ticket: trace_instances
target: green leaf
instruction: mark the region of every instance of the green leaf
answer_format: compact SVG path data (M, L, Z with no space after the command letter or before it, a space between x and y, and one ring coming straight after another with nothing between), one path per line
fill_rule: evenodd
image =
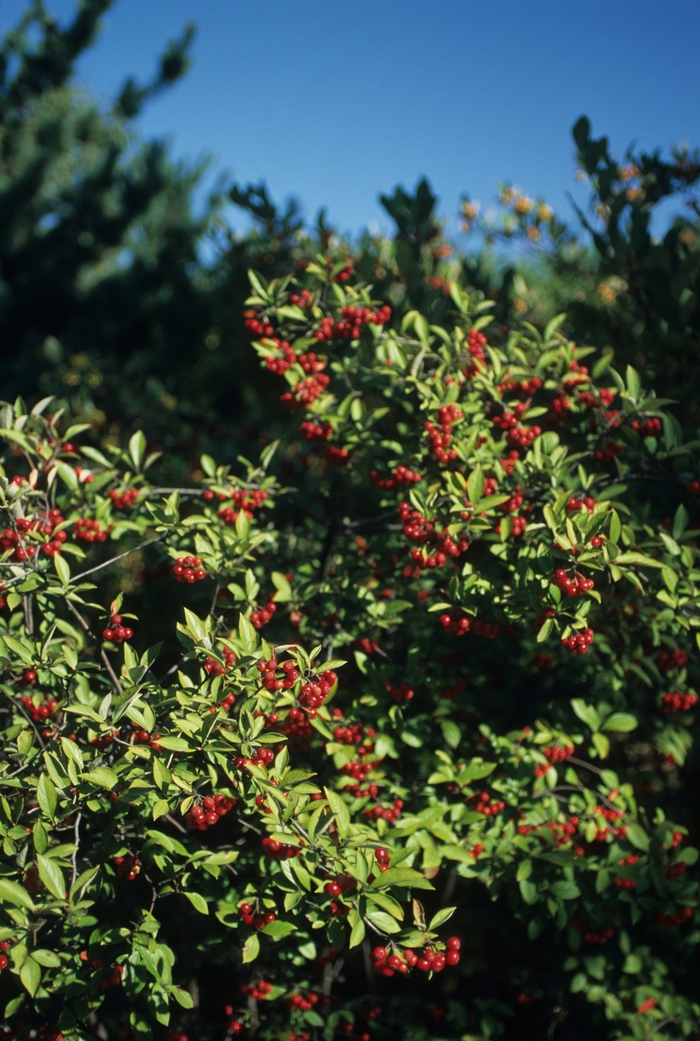
M39 964L31 957L28 957L20 971L20 980L25 988L32 997L36 994L41 982L41 972Z
M395 918L386 912L382 911L372 911L367 912L366 917L377 929L387 934L393 934L399 932L401 928Z
M623 965L623 972L631 974L637 974L642 970L643 966L642 960L638 955L630 953L627 956Z
M643 851L648 851L650 847L650 837L639 823L634 822L626 827L626 836L629 841L634 847Z
M69 565L65 558L61 553L58 553L53 556L54 567L61 582L64 587L68 586L70 582L70 576L71 574Z
M114 790L118 783L118 777L114 770L108 767L102 766L82 774L82 780L106 789Z
M339 834L341 838L346 835L350 826L350 816L348 807L340 795L328 788L324 788L324 792L328 801L331 810L335 818Z
M404 867L396 867L379 874L377 878L371 884L369 888L374 889L387 888L393 885L406 886L410 888L434 889L433 885L420 873L412 868Z
M476 505L482 497L485 485L485 481L483 471L480 465L477 465L471 473L468 480L467 485L468 500L472 505Z
M135 469L140 470L145 454L147 445L146 438L143 431L139 430L133 434L129 441L129 454Z
M357 946L364 941L366 929L364 921L358 916L357 920L352 927L349 942L349 947L352 948Z
M582 699L574 699L570 702L574 712L578 718L589 726L592 731L597 731L600 726L600 716L594 707L588 704Z
M192 891L185 891L184 895L186 896L194 908L202 915L209 915L209 910L206 900L198 892Z
M61 869L54 859L38 854L37 853L36 860L40 877L46 887L58 900L66 900L66 884Z
M194 1004L193 999L190 993L177 986L173 985L168 987L168 991L180 1006L187 1009L193 1008Z
M30 910L34 910L34 904L30 895L24 887L5 878L0 878L0 902L22 907Z
M60 460L55 463L56 472L66 486L72 491L77 491L79 484L78 477L73 468L66 463Z
M57 798L56 787L48 776L42 773L37 784L37 800L42 813L50 819L54 819L57 803Z
M428 931L433 931L437 929L451 918L457 907L449 907L441 910L434 915L428 926Z
M61 960L55 952L45 949L34 949L31 956L43 967L49 967L56 968L61 966Z
M599 732L592 735L592 742L601 759L607 758L610 750L610 741L608 737L602 733Z
M459 747L462 736L459 726L453 720L443 720L441 723L441 728L444 739L450 748L455 749Z
M574 882L562 880L554 883L550 888L550 892L555 896L564 900L568 900L575 899L581 895L580 889Z
M538 896L535 884L526 879L522 879L519 883L519 887L521 895L526 904L531 905L537 902Z
M260 942L258 936L254 933L248 939L242 950L242 960L244 964L252 962L257 958L260 951Z
M635 729L638 724L636 717L630 713L620 712L612 714L603 721L602 728L605 730L627 733Z
M292 922L276 920L265 925L261 931L266 935L270 936L274 939L281 939L296 931L296 927Z

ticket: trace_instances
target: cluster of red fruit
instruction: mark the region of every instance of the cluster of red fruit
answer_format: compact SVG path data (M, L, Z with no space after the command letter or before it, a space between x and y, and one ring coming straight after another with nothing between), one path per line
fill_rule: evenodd
M54 508L50 510L45 518L32 520L21 517L15 521L15 528L5 528L0 537L0 546L3 552L13 551L10 560L21 562L28 560L31 551L26 548L21 538L22 534L32 531L49 536L53 534L56 526L64 521L59 510ZM46 542L41 545L41 552L49 556L53 556L60 551L62 543L67 539L66 531L62 530L57 532Z
M262 979L250 985L244 984L241 985L242 994L250 996L253 1000L265 1000L272 990L272 984Z
M697 696L693 693L667 693L662 696L662 711L666 713L675 713L692 709L697 702Z
M335 898L347 892L353 891L357 889L357 880L350 875L340 875L324 884L324 892L328 895Z
M587 923L576 919L571 919L569 925L582 934L585 941L590 943L602 945L608 942L614 934L614 929L607 927L601 927L593 931Z
M605 444L603 448L599 449L594 452L594 457L597 461L605 463L610 463L619 455L624 451L624 445L618 442L608 440Z
M58 707L58 702L54 697L50 696L36 705L34 699L29 696L24 696L21 700L34 722L41 722L51 717Z
M337 682L337 675L334 670L326 670L319 674L317 680L307 682L303 684L299 698L300 705L309 710L309 715L314 718L317 710L324 702Z
M526 380L519 381L515 380L507 380L498 385L498 389L502 394L508 391L515 392L517 396L524 398L528 398L534 395L543 385L542 380L538 377L533 377Z
M103 528L97 520L90 518L79 518L75 524L75 537L79 540L89 543L102 542L106 541L109 529Z
M132 507L139 498L139 490L134 488L126 488L120 491L114 489L110 490L109 495L115 508L123 510Z
M378 803L373 806L366 807L363 811L363 815L374 821L382 819L392 823L399 819L404 804L403 800L399 798L395 798L392 805L385 807Z
M225 665L208 656L203 667L209 676L217 676L224 675L236 661L236 653L228 647L224 647L222 651L222 655L225 661Z
M282 375L293 365L296 360L296 355L290 344L286 341L282 341L278 338L273 338L271 341L267 340L263 342L266 347L271 342L279 353L267 355L265 359L265 365L273 374Z
M275 658L258 662L257 668L261 675L262 685L269 691L287 690L292 688L301 675L294 661L290 660L284 662L280 665ZM281 669L285 678L278 678L277 673Z
M331 424L327 422L320 424L315 421L310 420L300 423L299 432L304 439L310 442L322 443L328 440L333 432Z
M307 998L300 993L295 991L290 997L288 1001L288 1007L293 1010L304 1011L309 1011L318 1003L319 997L316 993L310 992Z
M205 796L201 803L193 806L185 816L185 823L190 827L203 831L216 824L220 818L228 814L235 804L235 800L221 793L217 793L213 796Z
M330 377L322 372L316 375L308 377L296 383L293 390L285 392L280 396L280 400L283 405L293 411L299 411L305 409L317 399L330 384Z
M475 808L476 812L481 813L488 817L496 815L505 808L505 802L501 800L496 800L492 802L488 793L482 792L477 796L477 800Z
M324 317L321 321L319 329L313 334L315 339L320 342L329 341L333 339L359 339L363 326L367 324L382 326L389 322L391 318L391 307L385 305L375 311L368 307L348 306L341 308L341 319L337 321L330 317Z
M192 584L206 578L206 572L202 566L202 558L189 556L178 558L171 570L171 574L178 582Z
M459 457L455 449L448 449L452 439L452 428L454 423L463 418L464 414L455 403L440 406L438 410L439 427L430 421L424 422L424 428L428 434L429 446L429 451L439 462L446 464L454 461Z
M581 654L586 653L593 641L595 633L590 627L561 640L561 645L574 654Z
M669 881L675 881L686 873L688 865L686 861L680 861L665 868L665 874Z
M109 626L102 631L103 638L114 643L121 643L132 638L134 634L131 628L122 626L122 616L119 614L113 614Z
M391 490L397 487L410 486L419 483L422 479L422 475L401 464L393 470L391 478L380 478L376 470L371 470L369 476L376 487L385 490Z
M313 294L305 289L298 294L291 294L289 299L291 304L306 308L313 302Z
M257 608L251 611L250 616L250 623L257 629L261 628L270 621L273 615L277 611L277 606L272 599L269 599L265 606L261 608Z
M462 636L466 634L470 628L470 621L467 616L456 612L446 613L441 615L439 621L445 631L453 635Z
M657 915L657 921L659 925L666 928L670 928L680 926L684 924L692 918L693 912L691 908L687 907L679 912L670 915L662 914Z
M585 578L577 572L575 572L573 578L569 577L564 569L557 569L551 579L552 583L569 596L580 596L593 589L595 585L594 580Z
M114 857L114 862L118 875L125 878L130 881L134 881L140 872L141 868L138 858L135 855L129 854Z
M244 903L239 906L239 912L244 924L249 925L256 929L262 929L266 925L276 920L276 915L271 912L260 914L254 913L252 905L248 903Z
M253 757L239 757L235 759L233 764L235 769L242 769L248 766L265 767L269 765L274 759L275 754L272 748L265 747L261 747Z
M571 496L568 500L565 508L568 513L586 510L592 514L597 504L596 500L590 497L586 497L582 499Z
M663 649L658 654L656 660L658 666L661 671L668 672L684 667L687 664L689 657L688 653L682 650L673 650Z
M486 358L484 348L488 342L486 336L482 333L473 329L468 332L467 342L468 350L472 360L462 371L466 377L471 378L486 365Z
M272 859L280 861L298 857L301 852L300 846L284 843L267 836L261 843L264 853Z
M228 526L234 526L238 517L238 512L241 508L248 518L253 519L255 509L259 508L268 497L267 491L260 489L247 490L243 489L238 489L234 491L228 490L234 504L219 509L217 516ZM214 496L214 492L209 488L204 494L204 498L210 501ZM220 500L226 497L219 495Z
M652 417L641 421L632 420L629 425L643 437L654 437L660 434L662 429L662 422L660 418L656 417Z
M563 747L557 746L543 749L543 753L548 760L548 764L541 764L536 767L533 775L538 778L547 773L549 766L559 762L565 761L573 755L575 750L573 745L567 745Z
M243 312L245 320L244 325L246 329L255 336L273 337L274 333L274 328L267 319L258 317L258 312L253 309L249 309Z
M395 972L407 974L413 966L425 972L441 972L446 965L453 966L459 965L461 941L454 936L447 939L447 949L443 952L430 947L425 948L422 953L417 953L410 948L401 949L392 944L391 951L384 947L377 947L372 950L370 957L374 969L387 977L393 976Z
M347 726L338 726L334 728L333 733L335 741L342 744L353 744L358 745L363 742L365 733L367 738L372 739L376 733L373 728L369 728L365 731L361 722Z
M139 724L133 723L134 730L133 735L133 743L136 744L142 743L147 744L155 751L161 751L162 747L159 743L160 734L155 733L151 734L146 730L140 729ZM106 738L102 740L107 740ZM109 740L111 742L111 737Z
M118 986L121 984L124 971L124 966L120 965L115 965L110 968L107 976L100 982L99 987L102 989Z
M389 695L395 702L400 703L405 702L412 699L416 694L408 682L403 682L398 685L394 685L390 680L386 680L386 684Z

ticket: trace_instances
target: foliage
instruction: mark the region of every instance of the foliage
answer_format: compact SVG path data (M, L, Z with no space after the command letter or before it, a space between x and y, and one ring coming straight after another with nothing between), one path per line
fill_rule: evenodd
M356 279L350 263L319 256L297 281L251 278L248 326L265 367L284 381L280 404L300 419L299 433L233 470L203 456L201 485L174 491L151 485L145 435L98 450L46 400L28 413L21 400L2 409L5 601L1 638L3 746L0 803L4 844L0 893L7 1037L226 1037L415 1038L590 1037L671 1039L698 1034L695 849L687 843L698 616L696 449L631 367L622 375L561 334L562 315L541 332L529 325L506 329L490 320L491 302L452 283L442 326L413 309L399 320ZM160 591L160 617L138 618L139 582ZM122 564L130 564L127 597L117 591ZM157 644L140 636L155 623Z
M534 201L511 185L501 187L502 215L495 221L480 220L475 205L467 198L462 205L466 231L485 232L487 239L528 242L539 263L519 263L520 279L515 278L513 304L517 312L542 323L562 308L567 308L569 333L580 340L613 350L618 364L634 363L665 395L680 399L685 421L697 425L698 345L700 269L700 215L697 192L700 170L699 154L678 147L667 160L659 150L647 154L630 147L621 163L613 157L607 137L592 138L589 120L582 116L573 128L580 179L590 183L591 193L586 213L575 206L580 228L575 231L562 222L543 200Z

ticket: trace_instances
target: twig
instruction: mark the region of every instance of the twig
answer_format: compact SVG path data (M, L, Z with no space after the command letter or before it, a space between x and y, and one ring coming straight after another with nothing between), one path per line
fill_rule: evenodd
M122 553L104 562L74 576L70 580L69 585L73 585L81 579L118 561L149 546L162 541L165 535L149 540Z
M78 872L77 865L77 858L80 841L80 836L79 832L82 815L80 811L78 811L74 825L74 839L75 849L71 857L72 867L72 871L71 890L76 881Z

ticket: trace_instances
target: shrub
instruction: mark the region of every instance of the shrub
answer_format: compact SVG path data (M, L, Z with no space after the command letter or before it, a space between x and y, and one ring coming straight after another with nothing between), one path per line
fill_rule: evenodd
M551 1036L669 1038L697 1034L700 1015L694 978L696 882L684 764L692 749L697 610L695 449L630 367L623 377L560 334L561 316L544 329L498 327L489 318L491 303L451 285L452 310L439 327L412 310L397 325L346 264L317 259L299 281L266 282L252 273L247 322L263 364L283 381L280 407L299 413L299 436L233 468L203 457L201 485L173 491L149 484L145 437L99 451L44 400L28 414L22 402L3 406L3 702L1 931L7 1037L327 1038ZM138 617L139 591L149 584L161 599L153 617Z

